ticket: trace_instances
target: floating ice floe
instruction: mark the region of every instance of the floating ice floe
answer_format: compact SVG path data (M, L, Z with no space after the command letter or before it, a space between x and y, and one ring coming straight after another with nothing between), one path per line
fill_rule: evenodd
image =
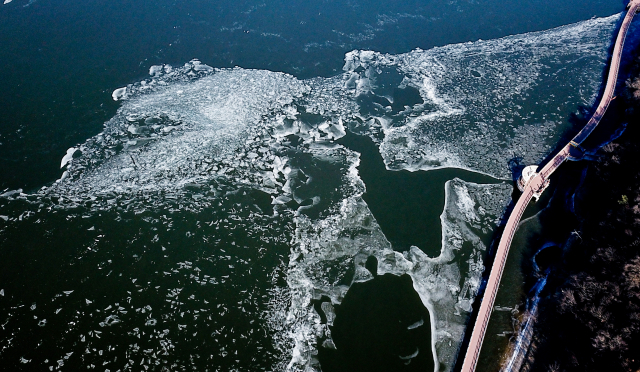
M407 327L407 329L412 330L410 329L415 329L423 325L425 320L421 319L419 321L412 324Z
M116 101L120 100L125 97L127 90L126 86L122 88L119 88L113 91L112 96L113 100Z
M0 194L0 198L9 198L21 194L23 190L22 189L19 189L15 190L10 190Z
M396 119L393 125L379 127L385 133L380 149L388 169L426 170L445 167L464 168L503 178L511 177L505 159L521 156L525 163L536 163L552 149L562 131L568 129L567 116L582 106L590 107L597 94L601 81L592 77L600 76L605 67L611 32L619 16L615 16L595 19L550 30L506 37L500 39L449 45L428 50L416 50L402 55L391 55L368 51L354 51L347 54L344 67L347 83L356 95L370 95L389 96L388 77L397 73L402 85L417 88L424 102L411 108L410 115ZM553 95L544 93L548 86L564 87Z
M61 169L70 162L73 158L74 153L78 150L74 147L70 147L72 148L69 148L64 156L61 160L61 164L60 167Z
M418 356L419 352L419 349L416 349L416 351L409 355L405 356L400 356L398 357L402 360L409 360L414 358Z
M405 252L394 252L362 197L366 187L358 175L359 155L335 142L349 130L373 138L389 170L428 170L445 167L459 167L503 178L511 178L507 163L516 153L532 164L545 156L558 139L566 116L581 104L588 105L595 96L616 16L547 31L392 55L357 50L346 55L344 73L335 77L301 80L283 73L242 69L214 69L195 60L179 67L151 66L149 79L113 91L112 98L123 103L101 133L68 150L60 165L67 168L58 182L32 196L55 210L75 210L81 205L89 217L105 210L142 215L167 232L174 228L171 215L207 209L206 215L225 207L226 218L207 222L210 227L229 232L235 225L260 236L255 227L279 236L262 238L290 241L290 257L285 262L286 288L274 283L268 299L269 311L250 316L265 322L279 356L275 371L318 371L317 347L335 348L328 329L335 318L335 306L339 305L352 284L374 278L364 265L369 255L378 258L377 274L410 275L417 293L429 311L435 365L451 371L480 282L486 248L481 238L493 231L511 195L510 184L479 185L456 179L447 182L445 208L441 215L443 244L439 256L430 258L416 246ZM164 276L188 272L187 279L224 288L234 281L239 262L226 262L216 268L230 271L215 278L202 278L192 263L182 262ZM268 216L251 210L241 217L236 212L251 192L261 193L265 201L258 209L269 208ZM394 107L394 89L416 88L423 102ZM153 335L163 342L156 351L171 352L173 343L160 328ZM171 291L166 306L173 310L183 306L178 291ZM546 85L566 86L563 97L545 94ZM196 228L186 238L219 241L219 235L198 236ZM330 298L319 306L328 321L323 324L312 303ZM143 325L154 326L146 317L130 334L137 338ZM21 191L3 193L0 197L22 197ZM220 304L219 317L229 314L228 306ZM220 251L214 256L222 261L232 257ZM107 325L123 318L114 316L102 322ZM152 217L143 213L150 209L158 211ZM141 355L133 345L130 353ZM76 147L82 154L73 159ZM140 287L142 280L128 284Z

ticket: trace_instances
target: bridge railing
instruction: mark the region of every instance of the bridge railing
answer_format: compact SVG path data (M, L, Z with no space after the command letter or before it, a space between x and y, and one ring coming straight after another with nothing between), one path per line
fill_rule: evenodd
M485 293L480 309L485 310L476 321L469 347L474 349L471 354L468 348L463 365L463 372L471 372L475 370L488 323L491 315L510 246L522 216L535 191L531 187L527 186L516 207L509 218L498 247L496 258L500 262L495 262L489 278L495 278L494 271L498 263L497 281L491 288L487 287L490 292ZM599 123L611 102L617 82L620 61L625 40L631 21L640 8L640 0L631 0L627 14L618 33L604 94L596 110L586 125L573 139L579 145L593 130ZM551 163L546 165L540 172L543 187L548 178L569 155L569 150L566 146L554 158ZM475 338L477 338L476 342L471 344ZM502 251L501 257L497 255ZM476 330L480 331L479 335Z
M500 259L499 263L494 261L493 268L498 263L499 270L498 277L501 278L508 255L508 251L515 233L519 226L519 222L530 201L533 196L533 191L529 186L520 198L524 198L523 203L517 203L516 205L520 204L520 209L512 211L512 214L507 223L506 229L503 233L503 240L500 241L497 254L499 251L501 246L505 246L507 251L500 257L496 256L496 259ZM490 293L485 293L485 296L489 295L489 298L491 306L482 316L481 323L481 336L476 345L472 345L475 349L472 356L473 363L471 371L475 370L481 348L488 323L493 310L493 306L499 287L500 282L498 282L496 286L492 288ZM516 221L509 226L509 221L513 221Z

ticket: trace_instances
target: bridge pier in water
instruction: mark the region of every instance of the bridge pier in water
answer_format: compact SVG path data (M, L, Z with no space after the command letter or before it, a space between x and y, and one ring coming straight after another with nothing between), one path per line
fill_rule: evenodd
M541 176L537 171L539 165L531 165L524 168L521 174L516 183L518 188L523 194L529 182L536 177ZM540 187L536 189L532 195L537 201L546 188L548 187L550 182L548 179L544 179Z

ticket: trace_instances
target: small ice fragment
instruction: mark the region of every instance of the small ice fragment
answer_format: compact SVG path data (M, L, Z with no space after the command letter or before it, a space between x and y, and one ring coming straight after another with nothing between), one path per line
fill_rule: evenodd
M318 126L318 129L326 133L328 130L330 126L330 124L325 122L325 123L322 124Z
M0 215L0 219L3 219L4 221L8 221L9 217L4 215Z
M121 322L117 316L115 315L110 315L104 320L106 321L102 322L105 325L110 326L114 324L119 323Z
M122 87L124 88L119 88L113 91L112 96L113 100L116 101L120 100L121 99L125 96L126 92L126 87Z
M4 289L0 289L0 296L4 296Z
M95 226L93 226L89 228L88 231L94 231L95 230Z
M91 304L93 302L87 299L85 299L87 305Z
M145 322L145 326L155 326L157 324L157 320L152 318L150 319L149 319Z
M66 155L62 158L60 167L61 169L66 165L73 159L73 155L77 149L73 147L72 147L67 150Z
M273 199L271 204L275 204L273 205L280 204L285 204L292 200L292 199L286 196L281 195L276 198Z
M149 70L149 74L152 76L156 76L161 74L163 70L163 66L161 65L153 65L155 66L151 66Z
M16 190L12 190L5 192L2 194L0 194L0 197L10 197L16 194L18 194L22 193L22 189L18 189Z
M417 328L423 325L425 320L421 319L420 320L408 326L407 329L409 330Z
M213 69L213 68L205 64L198 63L200 64L194 64L193 69L196 71L212 71Z
M419 348L417 348L415 352L408 356L399 356L400 359L404 360L408 360L416 357L419 353Z
M5 0L3 4L5 4L5 5L13 1L14 0Z
M67 178L69 176L69 172L68 171L64 171L60 179L55 182L60 182Z
M63 291L64 294L68 296L69 295L74 291L72 290L70 291Z
M327 338L322 344L323 347L329 349L336 349L336 347L332 339L331 338Z
M321 304L321 308L325 315L327 319L327 323L329 326L333 326L336 315L335 310L331 302L324 302Z

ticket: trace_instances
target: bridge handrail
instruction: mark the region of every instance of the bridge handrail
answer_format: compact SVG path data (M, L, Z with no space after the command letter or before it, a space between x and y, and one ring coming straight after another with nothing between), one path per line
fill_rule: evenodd
M481 325L482 333L480 341L474 351L473 356L473 366L472 370L475 370L484 337L492 311L485 312L481 323L475 323ZM521 197L528 202L518 204L522 205L517 210L511 211L517 213L510 216L509 221L515 218L515 221L519 221L527 207L529 201L533 196L533 190L528 186ZM502 246L506 245L506 249L509 249L512 240L519 225L514 223L508 230L503 231L503 236L506 240L500 242L498 249ZM501 276L505 266L507 255L503 255L500 259L498 268L499 272L498 276ZM493 304L499 288L497 285L489 294L491 300L490 303ZM493 267L495 268L497 263L494 262ZM509 222L507 222L507 226L509 226Z
M479 316L475 323L462 368L462 372L474 372L476 367L493 306L512 240L519 225L520 220L534 192L540 192L544 188L549 176L565 161L569 154L569 145L565 145L558 154L533 177L525 187L525 191L518 201L508 220L496 252L496 259L500 262L495 262L489 276L487 288L491 293L485 293L481 303ZM594 113L583 129L571 141L580 145L585 138L589 136L604 115L613 97L617 81L620 61L625 40L631 22L640 7L640 0L631 0L628 6L628 11L618 33L603 97ZM535 183L540 190L533 190L534 178L539 178Z

